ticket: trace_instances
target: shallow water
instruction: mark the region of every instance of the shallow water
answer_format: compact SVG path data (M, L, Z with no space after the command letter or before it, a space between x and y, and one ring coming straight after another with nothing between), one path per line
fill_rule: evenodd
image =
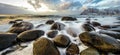
M75 29L76 29L76 31L78 35L83 32L85 31L81 28L81 24L84 23L86 18L76 18L79 20L75 21L61 21L60 18L51 18L47 17L49 18L32 18L28 20L27 19L27 17L25 21L26 21L33 23L35 27L40 24L45 24L45 23L48 19L52 19L56 21L56 22L60 22L65 24L67 26L64 28L68 28L71 27ZM32 45L34 41L27 43L22 43L22 45L26 45L29 46L21 50L20 49L16 49L15 51L8 54L6 55L33 55L32 48L33 50L33 45ZM116 24L118 23L113 23L118 21L119 20L115 19L117 17L103 17L105 18L101 17L94 17L96 18L91 18L92 21L97 21L101 23L103 25L107 25L111 24L109 25ZM80 52L85 49L88 48L82 44L81 44L81 42L78 37L76 38L71 37L70 35L66 33L66 29L58 32L60 33L58 34L64 34L68 36L69 36L70 40L74 43L79 45L80 44L82 45L79 46ZM0 27L0 32L5 32L12 26L9 24L1 24ZM46 32L48 32L50 30L50 26L52 25L44 25L38 28L34 28L34 29L43 30ZM65 50L67 49L63 48L59 48L58 46L59 52L60 50L61 55L65 55ZM0 54L1 55L1 53L2 53L10 49L14 49L12 48L8 48L0 52ZM46 35L42 36L47 38L47 36ZM78 41L73 41L76 40Z

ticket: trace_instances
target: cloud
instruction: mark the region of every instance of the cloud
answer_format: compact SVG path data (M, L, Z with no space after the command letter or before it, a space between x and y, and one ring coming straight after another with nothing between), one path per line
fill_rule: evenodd
M44 6L47 6L49 9L54 10L60 10L58 11L67 10L77 10L83 5L78 1L80 0L28 0L29 5L30 4L36 9L42 6L40 5L41 3L46 5ZM33 3L32 4L32 2L33 2Z
M100 0L102 1L97 0L95 1L99 1L99 2L91 4L90 6L92 6L98 8L104 8L115 7L120 6L120 0Z

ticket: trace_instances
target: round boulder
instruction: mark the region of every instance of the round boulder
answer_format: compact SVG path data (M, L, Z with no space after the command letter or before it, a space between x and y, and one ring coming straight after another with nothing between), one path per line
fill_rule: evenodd
M55 45L59 47L63 47L63 48L67 47L70 43L71 42L68 36L64 35L60 34L62 35L58 35L53 39L55 40L53 40Z
M91 47L95 48L100 51L103 52L115 52L120 51L120 45L118 41L114 38L104 34L100 34L95 32L83 32L85 33L81 33L79 36L80 39L83 43L84 44L89 47Z
M23 19L17 19L14 21L23 21Z
M118 32L105 30L100 30L99 33L105 34L117 39L120 39L120 33Z
M76 21L78 19L71 17L62 17L62 19L60 20L65 21Z
M28 22L21 22L19 23L12 24L14 25L7 31L11 33L15 33L19 34L24 31L29 30L33 28L33 24Z
M69 46L68 47L66 50L66 55L78 55L79 53L79 47L75 44L73 43Z
M43 36L45 32L41 30L27 30L29 31L25 31L19 34L17 37L16 41L18 42L22 42L31 41L36 39L42 36L42 34Z
M38 39L38 40L34 42L33 47L33 55L60 55L59 51L56 46L53 45L55 44L51 43L53 42L46 38L42 38Z
M9 24L13 24L17 22L15 21L9 21Z
M54 38L58 33L58 31L54 30L52 30L48 32L47 35L49 38Z
M56 22L51 26L51 30L63 30L65 27L65 25L61 23L57 22Z
M94 27L91 25L87 23L86 23L82 25L83 29L86 31L95 31Z
M91 24L95 27L97 26L101 26L101 24L97 22L93 21Z
M98 51L96 49L92 48L88 48L84 50L79 54L82 55L100 55Z
M54 22L54 20L49 20L45 23L48 24L53 24Z
M16 39L17 35L18 34L8 33L0 33L0 51L13 45L13 43L12 42Z

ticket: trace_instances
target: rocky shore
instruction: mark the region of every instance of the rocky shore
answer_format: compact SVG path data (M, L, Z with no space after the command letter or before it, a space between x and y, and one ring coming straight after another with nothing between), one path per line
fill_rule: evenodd
M23 19L25 18L19 19L12 19L0 20L3 22L0 22L1 23L9 24L10 25L6 31L4 32L0 31L0 55L111 55L111 54L115 55L119 55L120 49L120 32L118 31L120 27L120 25L119 24L111 25L112 24L107 25L97 21L97 19L94 20L90 18L86 18L82 20L85 20L81 22L80 19L71 17L63 17L58 20L50 19L43 20L45 19L37 19L33 22L34 19ZM117 29L115 30L110 30L112 29Z

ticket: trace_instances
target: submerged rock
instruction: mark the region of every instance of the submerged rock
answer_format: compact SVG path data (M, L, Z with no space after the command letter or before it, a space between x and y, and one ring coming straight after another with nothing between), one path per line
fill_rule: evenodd
M48 24L53 24L54 22L54 20L49 20L45 23Z
M24 42L34 40L42 36L42 34L43 36L45 32L41 30L27 30L29 31L25 31L21 33L17 36L17 41L20 42Z
M77 37L77 30L73 28L70 27L66 29L67 33L73 37Z
M15 33L19 34L24 31L29 30L33 28L33 24L28 22L21 22L19 23L12 24L14 25L7 31L11 33Z
M96 49L92 48L88 48L84 50L79 54L82 55L100 55L98 51Z
M0 51L13 45L13 41L16 39L17 35L18 34L8 33L0 33Z
M95 31L94 27L91 25L87 23L86 23L82 25L83 29L86 31Z
M62 19L60 20L65 21L76 21L78 19L71 17L62 17Z
M73 43L69 46L68 47L66 50L66 55L78 55L79 53L79 47L75 44Z
M71 42L68 36L64 35L60 34L62 35L58 35L53 39L55 40L53 40L55 45L59 47L63 47L63 48L68 46L70 43Z
M33 47L33 55L60 55L59 51L56 46L53 45L55 44L51 43L53 42L46 38L42 38L38 39L38 40L34 42Z
M80 40L86 45L86 46L95 48L100 51L103 52L108 52L106 53L111 52L115 52L120 51L120 45L118 41L114 38L111 37L107 35L101 34L99 34L95 32L85 32L79 35Z
M65 27L65 25L61 23L57 22L56 22L51 26L51 30L63 30Z
M119 32L111 31L104 30L100 30L99 33L105 34L117 39L120 39L120 33Z
M47 35L49 38L54 38L58 33L58 31L54 30L52 30L48 32Z

